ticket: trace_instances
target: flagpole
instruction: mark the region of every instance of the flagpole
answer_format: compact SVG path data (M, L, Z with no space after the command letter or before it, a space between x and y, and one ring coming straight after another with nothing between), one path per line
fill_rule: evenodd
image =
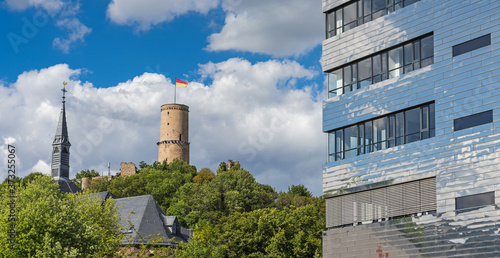
M176 83L174 80L174 104L176 104L176 91L177 85L176 87Z

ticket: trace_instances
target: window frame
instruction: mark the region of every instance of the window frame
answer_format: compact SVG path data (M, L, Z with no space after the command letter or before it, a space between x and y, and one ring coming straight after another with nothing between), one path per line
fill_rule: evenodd
M491 192L486 192L475 194L458 197L455 198L455 209L457 210L476 209L478 208L496 204L495 199L495 191L489 191ZM486 202L481 203L477 204L478 205L472 204L466 205L466 202L470 202L472 201L476 201L474 202L483 201L488 201L488 203ZM490 200L480 199L482 198L486 198L484 197L491 199ZM474 198L476 198L479 197L479 199L474 200Z
M427 139L435 136L435 102L429 102L423 104L367 120L332 130L328 132L329 141L328 148L328 162L336 161L398 146L413 142ZM419 123L416 131L412 130L408 130L407 119L407 112L414 110L418 110ZM356 128L357 141L357 146L351 148L346 150L346 129ZM381 131L380 137L376 137L375 121L384 121L383 128ZM398 116L403 118L402 124L398 126ZM333 150L332 149L330 137L334 137ZM417 137L416 140L409 140L408 136ZM393 136L390 135L391 130L391 125L393 131ZM427 126L423 128L424 120ZM392 117L394 125L391 124ZM349 151L350 153L346 155L346 151Z
M327 72L328 80L328 98L344 94L388 79L398 77L402 75L429 65L434 64L434 43L432 46L432 55L422 59L423 45L421 41L431 39L432 44L434 41L433 33L429 33L424 35L407 41L387 49L378 52L366 57L361 58L349 63L332 69ZM401 62L398 67L390 67L390 53L401 48ZM335 84L337 88L331 89L330 74L333 74L338 71L342 71L342 88L337 84ZM344 69L348 69L350 66L351 72L351 76L357 76L351 78L353 85L344 83ZM405 61L404 46L411 45L412 53L412 57L410 61ZM370 76L362 79L360 76L366 72L361 64L365 62L368 62L370 67L368 68ZM374 65L374 58L380 58L380 73L375 74ZM405 72L405 63L412 68ZM417 46L418 50L418 59L416 59L415 49ZM347 92L344 86L352 85ZM352 73L353 69L356 69L356 74ZM393 73L398 70L397 74Z
M421 0L354 0L343 4L340 6L325 12L326 18L326 23L325 30L327 39L352 29L363 24L384 16ZM356 13L354 21L347 24L344 23L345 14L344 9L352 5L353 4L355 5ZM374 5L375 1L380 1L385 3L382 8L374 11ZM333 19L334 29L329 27L330 20L328 19ZM338 24L338 17L339 12L342 15L340 24ZM354 27L347 27L346 31L346 26L354 23ZM368 10L366 7L368 2L369 4Z
M461 43L453 46L452 49L452 56L455 57L475 50L491 45L491 34L488 34L481 36Z

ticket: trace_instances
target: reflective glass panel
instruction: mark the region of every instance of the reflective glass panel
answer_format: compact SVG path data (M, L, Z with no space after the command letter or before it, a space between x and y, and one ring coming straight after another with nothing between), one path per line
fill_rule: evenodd
M405 125L406 141L404 142L409 143L415 141L420 140L420 108L415 108L405 112Z
M433 36L429 36L421 39L421 59L425 59L433 56ZM424 66L423 64L422 66Z

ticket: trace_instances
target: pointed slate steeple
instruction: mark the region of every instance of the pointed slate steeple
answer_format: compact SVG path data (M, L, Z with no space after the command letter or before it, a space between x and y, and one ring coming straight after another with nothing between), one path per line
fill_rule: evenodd
M59 184L62 191L67 192L77 192L81 190L69 179L69 169L70 147L71 145L69 141L66 119L65 104L65 94L67 91L65 87L67 83L63 82L64 86L62 90L63 94L62 101L62 109L60 115L58 124L55 136L52 146L53 146L52 159L52 164L51 166L52 174L57 184Z

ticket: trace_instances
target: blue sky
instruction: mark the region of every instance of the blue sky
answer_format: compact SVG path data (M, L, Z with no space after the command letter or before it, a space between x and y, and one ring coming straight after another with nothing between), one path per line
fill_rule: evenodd
M321 12L321 1L301 0L144 0L81 1L45 0L6 0L1 3L0 27L4 36L1 41L0 102L0 135L5 143L13 143L19 147L19 175L24 176L33 171L48 172L50 164L50 146L59 114L61 81L68 81L68 118L70 138L72 145L71 176L85 168L104 170L108 161L112 162L112 170L118 171L120 161L151 162L157 159L157 143L159 136L159 107L172 101L174 77L189 81L188 89L178 88L177 101L191 106L190 119L191 162L199 168L208 167L215 170L219 162L229 159L238 160L262 183L270 184L278 190L285 190L290 184L304 184L317 195L321 194L321 167L325 160L325 138L321 130L321 101L324 96L324 76L321 72L321 41L323 37L324 18Z

